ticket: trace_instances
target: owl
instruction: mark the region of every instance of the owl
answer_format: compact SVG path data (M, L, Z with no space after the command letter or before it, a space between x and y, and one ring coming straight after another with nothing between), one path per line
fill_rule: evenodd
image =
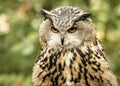
M37 57L35 61L34 68L33 66L32 80L35 86L118 86L116 78L112 72L111 71L107 60L105 56L103 47L99 40L97 39L96 34L95 28L90 17L91 15L92 14L76 7L68 6L61 6L51 11L43 10L41 10L41 14L44 16L44 20L40 26L40 40L42 48L41 52L40 53Z

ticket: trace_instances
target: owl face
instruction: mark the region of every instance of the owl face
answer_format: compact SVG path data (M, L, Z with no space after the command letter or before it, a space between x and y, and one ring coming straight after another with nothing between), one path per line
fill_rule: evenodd
M67 6L63 6L65 7L62 7L55 9L51 11L50 12L45 10L41 10L41 12L45 18L45 19L42 23L40 27L40 39L43 46L55 47L60 46L62 47L70 45L71 46L80 46L83 40L88 40L86 39L90 40L95 34L94 28L91 19L88 17L90 17L90 13L87 13L82 10L80 10L80 9Z

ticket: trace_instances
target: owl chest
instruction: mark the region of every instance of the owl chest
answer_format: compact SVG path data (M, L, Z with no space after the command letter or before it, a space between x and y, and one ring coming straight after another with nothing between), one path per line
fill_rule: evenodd
M101 65L100 61L98 61L97 60L94 54L86 54L86 55L80 50L75 49L77 50L70 49L72 50L63 51L59 51L52 53L53 52L48 50L40 56L44 58L42 58L39 60L38 61L39 66L41 67L43 72L42 72L38 74L41 79L42 77L43 81L49 80L52 85L53 86L80 86L78 85L85 86L93 86L90 84L96 83L96 81L102 83L102 78L101 74L104 72L101 69ZM98 58L99 60L100 60L100 58Z
M97 75L98 75L98 77L101 72L99 64L100 64L100 63L96 61L91 58L88 59L89 56L84 56L83 54L83 58L81 54L76 51L70 51L66 53L59 52L54 54L51 54L47 60L46 61L48 62L45 62L47 66L47 74L46 74L49 78L53 85L62 86L60 85L65 86L63 85L68 86L72 86L77 85L75 86L79 85L78 86L82 83L85 83L85 85L89 86L89 81L94 80L92 79L96 78L98 79ZM90 63L90 61L93 61L93 64Z

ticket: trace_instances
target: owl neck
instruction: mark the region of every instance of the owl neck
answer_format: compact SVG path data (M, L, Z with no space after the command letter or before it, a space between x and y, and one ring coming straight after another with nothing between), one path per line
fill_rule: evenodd
M93 41L89 40L84 40L81 44L80 46L67 45L63 47L60 46L50 47L45 48L43 51L44 52L48 51L50 53L51 51L54 55L55 52L55 55L59 53L59 54L63 54L69 51L72 52L73 52L73 50L77 51L75 50L79 50L84 54L88 53L87 54L89 53L90 55L91 53L95 54L99 53L103 54L103 58L104 56L104 50L100 42L96 37Z

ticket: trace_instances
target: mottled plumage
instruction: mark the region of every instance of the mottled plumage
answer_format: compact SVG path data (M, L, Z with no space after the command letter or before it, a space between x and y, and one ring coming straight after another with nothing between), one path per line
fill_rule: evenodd
M40 30L40 39L42 47L42 50L38 56L35 62L35 64L33 68L32 80L35 86L118 86L117 81L115 77L112 73L109 66L108 62L104 54L104 49L103 49L101 44L98 40L96 36L96 32L95 31L94 26L90 18L90 13L85 12L82 10L75 7L67 6L63 6L48 12L50 11L43 10L40 12L44 15L45 19L41 25Z

